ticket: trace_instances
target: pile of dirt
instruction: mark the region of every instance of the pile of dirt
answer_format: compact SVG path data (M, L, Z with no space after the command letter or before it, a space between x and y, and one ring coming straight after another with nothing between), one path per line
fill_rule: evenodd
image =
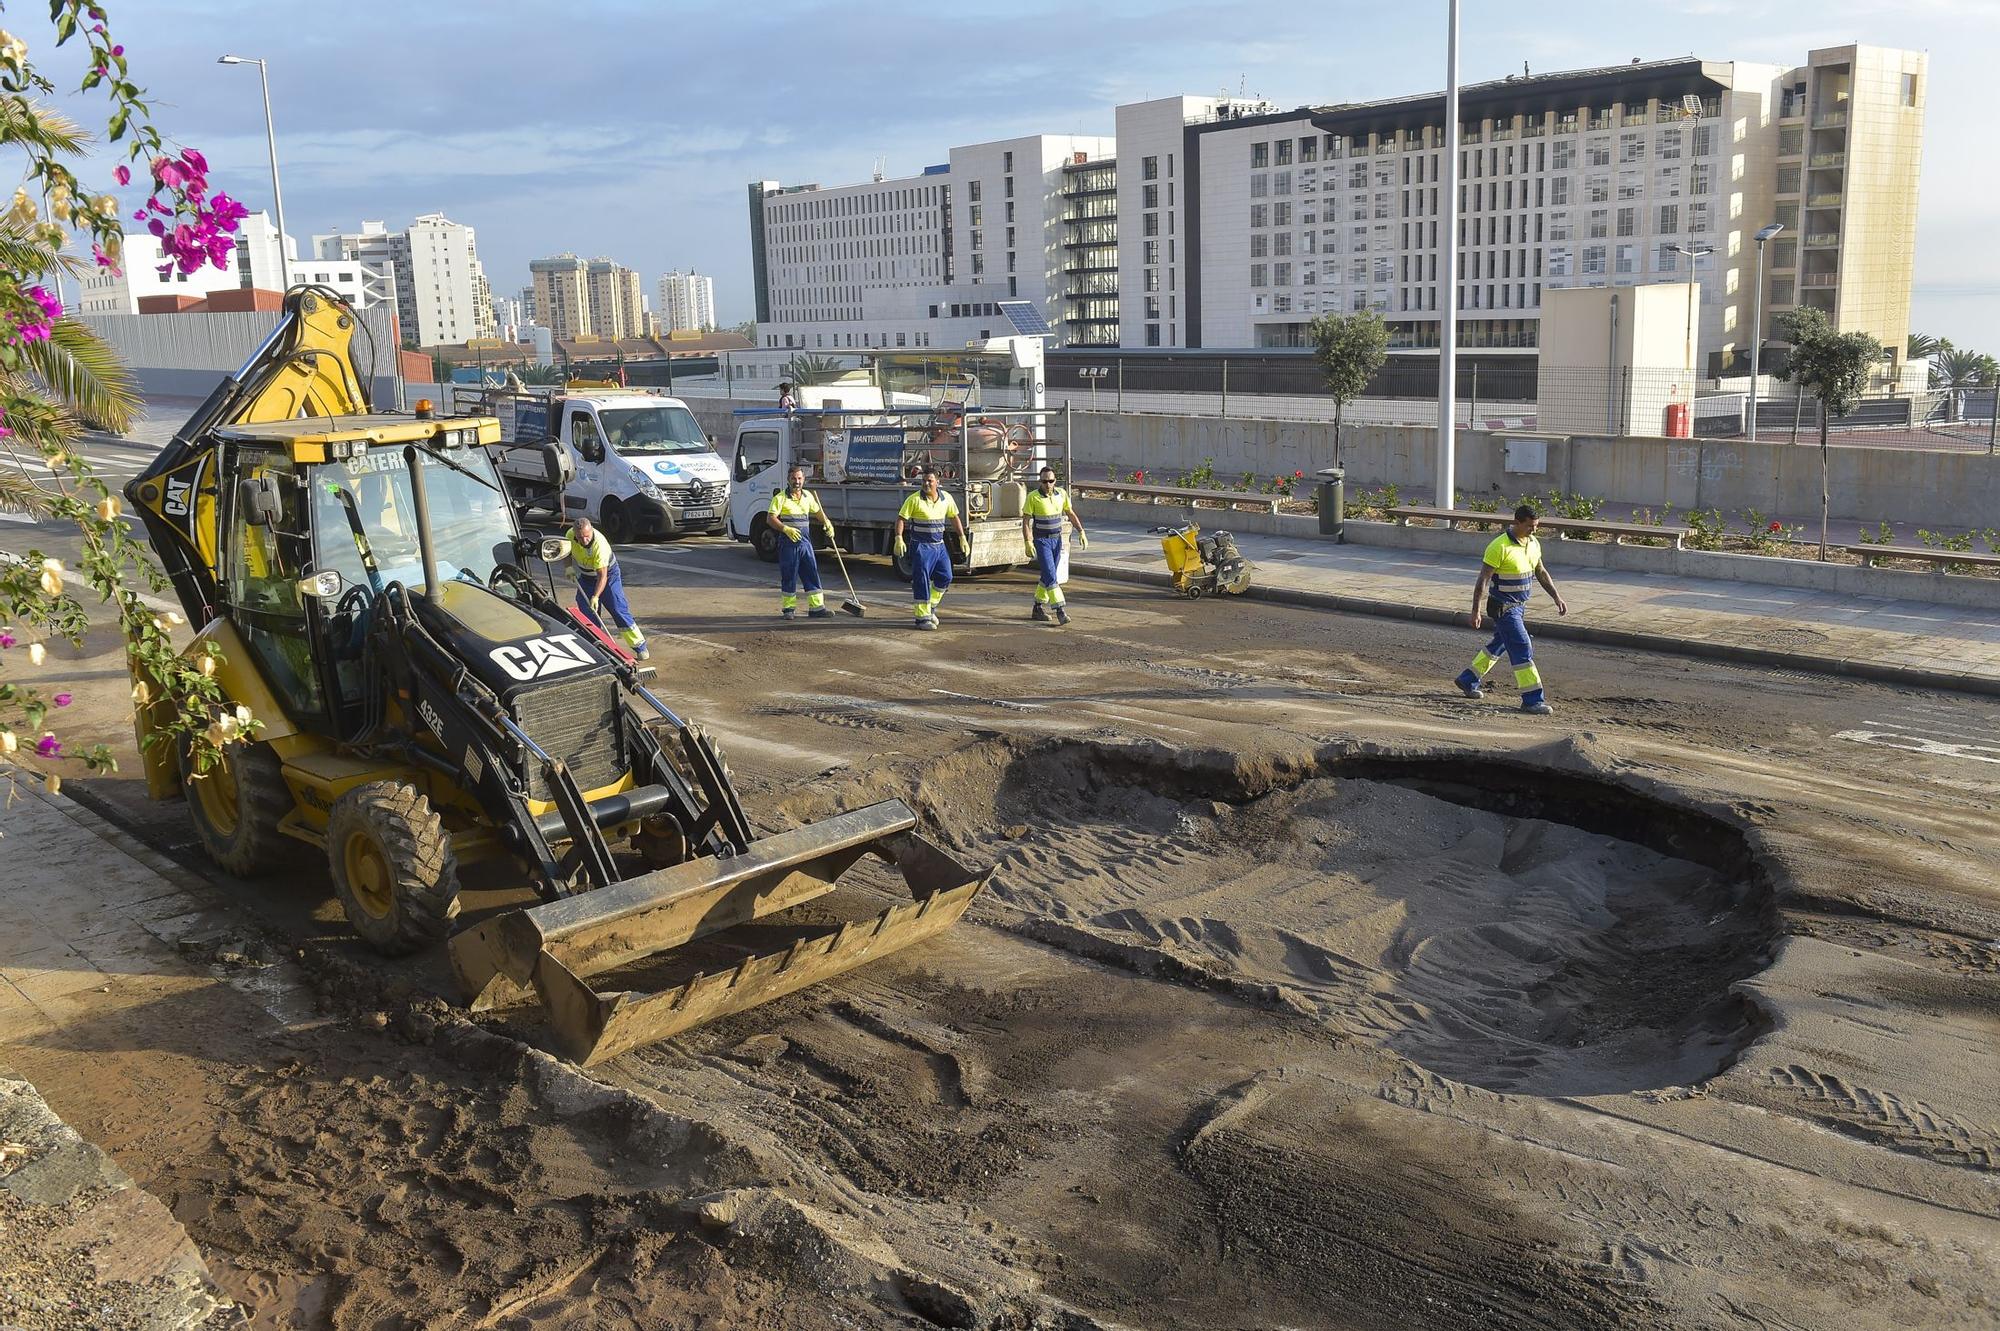
M1532 805L1540 817L1473 806L1461 762L1370 764L1176 751L1153 745L1059 741L1023 749L996 743L934 765L922 793L940 825L980 828L978 853L998 861L989 895L1012 910L1019 926L1050 942L1295 1007L1342 1036L1385 1047L1456 1081L1520 1094L1583 1095L1693 1084L1720 1072L1760 1029L1756 1012L1733 987L1768 964L1776 933L1765 894L1727 847L1708 846L1702 864L1596 829L1622 820L1603 801L1626 798L1630 833L1679 846L1668 817L1647 817L1642 796L1611 791L1585 798L1553 790ZM1493 803L1522 808L1536 775L1521 769L1495 774ZM1575 777L1550 773L1550 786L1575 787Z

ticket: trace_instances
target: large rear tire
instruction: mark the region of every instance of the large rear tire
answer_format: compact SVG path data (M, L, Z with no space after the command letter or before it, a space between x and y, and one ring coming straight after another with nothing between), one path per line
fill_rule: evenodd
M287 839L277 828L293 808L293 800L282 774L282 763L266 743L231 744L222 749L219 763L198 776L193 773L190 746L184 742L180 751L180 765L187 802L198 839L211 859L226 872L242 877L254 877L273 871L286 857Z
M374 782L351 789L336 800L328 819L327 846L333 881L351 927L378 952L391 957L410 954L445 938L459 909L455 856L442 822L422 792L398 782Z

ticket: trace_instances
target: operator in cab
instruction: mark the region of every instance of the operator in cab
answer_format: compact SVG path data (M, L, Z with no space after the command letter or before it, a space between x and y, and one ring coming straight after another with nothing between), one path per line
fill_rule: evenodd
M940 491L938 469L928 464L921 470L921 489L907 496L899 512L894 530L894 552L899 558L909 554L913 593L914 628L935 631L939 626L936 611L952 581L951 554L944 541L947 524L956 528L961 546L969 551L969 541L952 495Z
M580 517L570 533L571 558L578 585L577 604L608 632L614 630L636 659L648 660L649 652L645 639L632 614L622 584L622 574L608 538L596 529L588 517Z

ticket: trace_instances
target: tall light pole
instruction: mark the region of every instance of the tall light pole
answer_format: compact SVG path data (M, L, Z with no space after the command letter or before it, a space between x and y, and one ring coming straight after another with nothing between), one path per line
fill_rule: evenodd
M1764 299L1762 273L1765 243L1783 230L1783 224L1774 222L1761 228L1755 233L1756 251L1756 283L1753 295L1753 325L1751 359L1751 382L1748 413L1747 434L1749 440L1753 442L1757 439L1757 405L1759 389L1761 354L1761 310Z
M1675 243L1666 247L1671 251L1688 257L1691 290L1688 307L1686 342L1688 379L1688 427L1691 435L1693 430L1693 416L1696 397L1695 367L1698 357L1697 333L1695 311L1699 298L1699 279L1695 270L1698 259L1714 252L1714 247L1700 243L1684 244Z
M228 65L254 64L259 68L267 133L267 143L273 192L273 200L279 259L281 286L289 287L289 258L285 249L286 228L279 179L279 172L266 63L264 59L225 54L218 58L218 63Z
M1441 244L1442 258L1439 363L1439 425L1436 505L1452 508L1455 497L1455 399L1457 283L1458 269L1457 241L1460 139L1458 68L1459 0L1448 0L1447 63L1444 112L1445 128L1443 191L1445 229Z

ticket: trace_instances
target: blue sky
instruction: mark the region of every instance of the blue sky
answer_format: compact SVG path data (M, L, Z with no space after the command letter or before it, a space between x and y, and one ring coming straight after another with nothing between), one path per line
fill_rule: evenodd
M878 156L898 175L944 159L949 146L1032 132L1110 133L1114 105L1156 96L1243 89L1287 107L1436 90L1443 82L1443 2L1169 4L1106 0L1084 5L1024 0L992 12L906 2L713 4L606 0L303 4L165 0L109 0L114 27L169 134L208 153L216 181L254 208L269 204L269 182L255 69L213 63L226 50L270 59L288 226L296 237L435 210L474 226L495 292L518 290L530 258L562 250L608 255L641 271L649 295L661 271L689 266L715 277L719 318L728 323L751 314L745 185L754 179L835 184L865 179ZM1901 3L1687 0L1673 6L1546 7L1470 0L1461 44L1463 80L1675 56L1796 64L1810 48L1858 41L1930 50L1930 87L1917 256L1916 327L2000 353L2000 247L1992 239L2000 197L1992 162L1992 68L2000 53L2000 0L1905 0ZM10 16L39 56L50 54L31 5Z

